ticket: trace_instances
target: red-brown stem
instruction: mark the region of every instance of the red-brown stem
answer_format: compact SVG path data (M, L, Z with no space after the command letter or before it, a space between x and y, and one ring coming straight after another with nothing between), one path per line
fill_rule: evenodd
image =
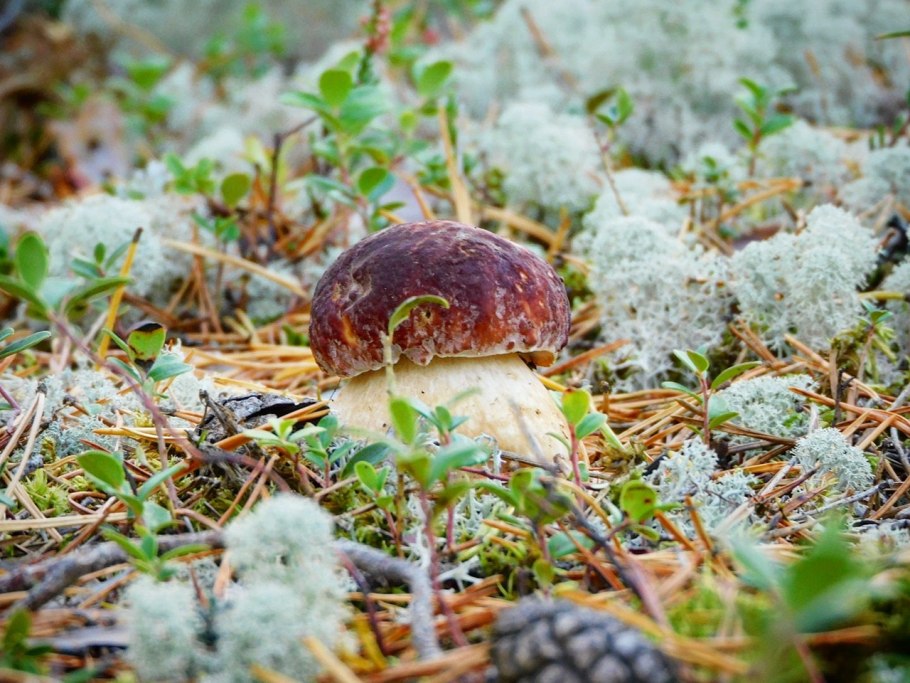
M439 558L436 546L436 536L432 526L432 513L429 498L426 491L420 489L419 494L419 499L424 518L425 534L429 548L430 556L430 573L431 583L440 608L447 620L452 638L456 645L460 647L466 646L468 642L460 628L453 612L448 604L444 599L439 581Z

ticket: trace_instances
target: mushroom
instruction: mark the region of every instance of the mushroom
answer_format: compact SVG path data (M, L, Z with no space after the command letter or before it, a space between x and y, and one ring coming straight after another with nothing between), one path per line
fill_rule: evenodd
M414 296L433 295L447 299L450 307L422 304L394 331L391 347L397 394L419 399L430 407L446 404L470 388L475 391L451 406L453 413L470 418L458 431L470 436L486 434L495 438L500 448L551 463L553 456L565 453L565 447L548 432L567 434L566 421L552 397L525 360L537 365L550 365L567 341L570 324L570 308L564 284L551 266L528 250L490 232L451 221L437 220L391 226L357 243L338 258L317 283L311 308L310 343L316 361L323 370L346 379L331 399L331 407L345 426L384 432L389 428L388 391L384 368L383 342L390 316L403 301Z

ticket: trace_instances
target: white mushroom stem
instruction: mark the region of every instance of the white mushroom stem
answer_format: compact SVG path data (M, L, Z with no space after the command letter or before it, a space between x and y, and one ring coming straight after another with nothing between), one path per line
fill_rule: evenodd
M516 353L494 356L434 358L428 366L420 366L403 359L394 366L397 395L419 399L428 406L446 405L453 414L470 418L456 430L468 436L490 435L496 439L500 448L537 460L542 456L545 464L552 464L555 455L566 456L566 447L547 433L554 432L567 436L566 422L557 405L538 377ZM385 434L390 425L387 383L385 370L376 370L356 376L344 382L331 400L331 406L343 426ZM451 405L454 398L468 390L474 391Z

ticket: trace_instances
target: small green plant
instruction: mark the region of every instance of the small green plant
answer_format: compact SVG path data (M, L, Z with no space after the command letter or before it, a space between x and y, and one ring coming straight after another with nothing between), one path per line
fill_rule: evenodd
M375 229L384 223L380 211L397 209L397 203L383 204L382 198L394 185L393 165L401 158L413 156L427 147L426 142L414 139L414 131L421 116L436 116L436 102L450 77L452 66L450 62L442 61L423 66L412 65L411 77L421 101L417 106L398 112L399 130L376 125L381 116L392 113L392 105L368 69L361 68L366 60L361 59L361 53L353 52L322 73L318 82L318 92L291 92L282 97L284 103L312 110L321 124L323 134L310 140L315 157L339 170L337 177L315 172L306 176L297 184L316 201L320 196L363 210L371 227Z
M572 508L572 499L561 489L557 480L536 468L526 468L513 473L506 487L491 482L481 481L474 484L475 488L491 493L509 505L514 513L506 520L519 526L529 526L537 545L537 551L531 566L533 573L541 586L550 586L560 570L554 565L554 561L576 550L573 538L584 545L588 545L589 539L562 532L546 537L545 528L566 516Z
M703 408L703 426L701 430L695 429L710 446L710 431L739 416L737 412L729 410L723 398L715 394L724 385L741 374L759 365L759 362L750 362L734 365L724 370L711 380L708 373L710 363L707 357L700 353L691 349L685 351L677 350L673 353L681 363L696 376L699 385L698 390L693 390L677 382L669 381L662 382L663 387L680 391L694 398Z
M165 163L172 176L172 186L175 192L182 195L199 194L205 197L212 195L216 188L216 182L213 176L215 169L214 163L211 159L203 158L195 166L186 166L178 156L172 153L165 156Z
M736 118L733 123L735 130L746 142L750 154L749 171L750 175L754 175L758 148L763 139L782 131L794 123L795 117L789 114L779 112L778 99L796 90L792 87L772 89L747 78L742 78L738 81L746 88L745 92L734 98L735 102L745 115L745 118Z
M175 571L166 563L180 556L204 550L206 546L190 545L180 547L159 555L159 544L157 533L175 522L170 511L151 499L158 487L179 474L186 468L182 462L153 473L141 486L136 487L134 482L126 476L122 454L91 450L77 456L77 460L87 477L98 489L120 501L126 508L138 537L137 541L109 527L102 530L103 536L120 546L139 570L161 580L169 578Z
M387 381L387 387L390 395L394 396L396 392L393 366L392 345L395 330L408 319L413 309L420 305L429 304L439 305L448 310L450 305L447 299L433 295L416 295L408 298L401 302L389 318L386 333L383 339L383 358Z
M51 337L50 331L42 331L34 333L10 343L4 341L14 334L14 329L10 327L0 329L0 343L3 343L0 347L0 359L8 357L33 347Z
M659 535L652 527L647 525L655 516L665 512L676 510L682 506L678 503L672 502L664 503L660 501L658 492L655 488L636 475L625 482L620 491L618 502L622 518L617 520L612 530L612 534L627 530L654 541L659 540Z
M575 481L580 484L586 479L581 470L582 466L579 460L579 451L581 440L587 436L604 427L606 420L606 416L597 412L590 412L591 395L585 390L570 390L563 393L558 400L560 408L567 421L569 434L568 442L561 434L555 433L549 434L565 445L569 453Z
M174 105L174 99L155 89L171 68L172 62L168 57L153 56L140 59L127 58L122 60L120 66L124 74L111 77L106 84L108 91L112 93L125 116L128 128L137 135L148 136L154 132L166 121L168 114Z
M0 359L15 355L20 352L37 345L49 338L52 334L47 331L43 331L31 334L25 337L7 344L3 342L15 333L12 327L7 327L0 330ZM0 403L0 410L10 410L19 411L20 407L12 395L8 392L0 384L0 395L5 401Z
M155 473L137 488L132 480L127 478L122 454L95 450L82 453L77 459L86 476L98 489L120 501L129 512L138 541L110 527L102 529L103 536L121 547L137 570L154 577L157 581L165 581L173 575L175 570L167 563L171 560L207 549L204 545L190 544L159 554L158 532L174 523L171 512L151 499L157 488L183 471L186 467L182 462Z
M240 26L230 34L220 34L212 37L205 45L202 69L217 82L227 77L260 77L286 53L286 38L284 26L277 22L271 21L258 3L250 3L243 9Z
M48 249L42 237L36 233L28 232L18 239L14 254L14 272L10 275L0 275L0 290L25 303L30 316L39 320L75 319L85 314L92 301L109 293L129 282L128 278L117 276L90 276L84 284L74 283L69 279L48 277L49 267Z
M336 416L329 414L322 418L316 425L308 424L299 429L295 429L295 421L279 418L270 418L268 422L272 431L258 429L246 430L242 434L253 439L261 445L275 447L292 456L301 456L322 471L324 486L329 486L331 481L331 470L333 465L350 455L356 444L352 441L347 441L332 449L333 443L338 434L339 425Z
M226 175L219 184L215 177L215 164L211 159L203 158L193 166L187 166L176 154L167 154L165 158L165 163L172 176L172 187L177 194L190 195L197 194L203 197L212 209L210 217L193 211L192 218L199 226L215 235L220 242L224 244L237 240L241 234L239 224L243 213L240 204L249 196L252 186L252 179L247 173L237 172Z
M70 267L73 272L89 281L105 277L113 271L118 270L118 263L130 247L131 240L127 240L108 253L108 246L100 241L94 247L91 260L76 257L71 262Z
M880 355L893 363L899 359L892 346L897 334L892 324L894 315L891 311L878 308L870 301L863 298L862 303L864 313L852 328L836 336L832 341L832 348L837 354L840 368L856 376L862 381L868 376L874 381L880 381L879 361Z
M615 137L618 130L634 112L634 101L626 90L621 87L606 90L588 99L586 106L588 113L601 123L605 125L610 132L611 137Z
M110 358L109 361L134 380L151 396L160 397L157 387L160 382L192 370L192 366L184 362L178 354L162 350L166 340L166 328L158 323L152 322L146 322L135 325L124 340L110 330L104 330L118 347L127 354L128 363L116 358Z
M874 573L874 564L857 553L843 533L840 520L829 520L821 534L800 559L786 566L770 559L756 545L744 540L733 542L733 556L741 568L742 579L769 599L767 609L751 610L743 615L745 627L761 645L758 661L761 680L806 680L819 672L805 641L805 634L833 629L848 623L866 608L879 590L870 579Z
M0 669L4 669L37 675L43 674L46 669L42 661L43 657L54 650L53 646L40 644L34 645L29 644L28 639L32 624L31 614L26 609L17 609L10 614L6 621L6 628L0 643Z

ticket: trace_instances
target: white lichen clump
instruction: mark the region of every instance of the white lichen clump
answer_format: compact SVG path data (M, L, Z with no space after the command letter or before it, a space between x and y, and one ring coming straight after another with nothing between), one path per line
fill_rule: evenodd
M63 19L82 33L93 34L135 51L146 47L146 43L135 40L136 32L119 30L126 23L164 43L169 49L182 55L203 57L209 40L219 34L231 35L241 30L243 9L249 4L246 0L197 0L189 4L181 0L106 0L103 11L92 0L69 0L64 4ZM296 54L315 56L332 41L345 35L356 26L356 20L367 6L365 0L310 0L303 4L295 0L260 0L259 4L269 18L286 28L288 49Z
M725 402L729 410L737 412L738 416L733 419L733 423L750 430L780 437L792 438L804 435L808 426L809 414L800 410L805 400L801 396L793 392L790 388L810 389L815 384L809 375L792 375L781 377L765 376L741 380L736 382L718 394Z
M586 232L576 240L576 251L587 254L591 264L590 286L598 297L604 328L601 336L609 340L627 339L631 341L616 354L617 388L624 390L648 387L674 366L673 349L710 347L718 343L725 329L729 300L725 286L725 261L714 254L705 252L697 246L690 247L672 236L668 228L643 218L627 217L600 221L596 210L585 219Z
M130 607L130 617L128 627L129 639L127 659L141 675L144 681L184 681L194 679L198 674L203 659L202 650L197 641L197 637L203 626L202 620L192 586L176 582L160 583L150 577L142 576L127 589L125 598Z
M299 639L306 634L315 637L331 649L338 643L346 615L345 602L347 584L340 571L333 547L332 520L317 504L308 499L291 495L278 495L261 505L251 514L236 521L225 531L232 564L240 580L234 591L228 611L218 622L219 660L223 673L229 674L228 680L247 681L249 665L257 663L299 680L313 680L319 668Z
M663 225L674 234L679 232L687 215L687 209L677 201L670 180L660 172L633 168L627 168L614 173L615 190L608 186L602 191L596 202L595 208L590 214L592 222L599 222L625 215L623 208L631 216L641 217Z
M910 206L910 147L905 145L896 147L886 147L870 151L862 166L862 177L846 185L842 190L842 198L846 205L857 210L866 210L887 199L899 202L905 206Z
M763 140L761 144L757 174L762 175L794 177L804 181L813 195L829 198L835 187L850 179L850 171L846 163L848 156L847 146L844 141L827 131L799 119L786 129Z
M888 301L886 307L894 316L893 320L888 323L896 332L896 341L902 354L910 358L910 260L906 260L893 270L883 282L881 288L886 291L896 292L904 295L905 299Z
M313 501L289 494L279 494L232 524L225 531L226 547L237 578L214 614L215 645L207 649L202 646L202 629L191 587L180 582L158 583L142 580L132 592L136 594L131 610L131 645L128 655L140 678L150 680L186 680L195 676L204 681L226 681L245 683L257 680L250 669L255 664L298 681L314 681L321 668L300 639L311 636L333 650L343 635L348 585L333 549L332 518ZM159 623L171 630L147 643L155 633ZM162 647L160 640L169 648L168 656L155 656Z
M801 341L817 348L826 348L832 337L855 322L861 307L858 291L876 263L876 241L872 233L847 212L829 205L814 208L808 218L806 230L798 234L779 233L767 240L751 243L732 257L733 286L744 319L757 328L765 341L778 350L784 346L786 334L795 334Z
M142 410L142 404L134 392L128 391L108 373L90 368L67 369L38 381L32 378L23 378L11 373L0 376L0 383L22 408L27 409L35 400L39 389L45 396L43 415L45 425L40 436L41 456L53 460L80 453L88 448L86 442L97 444L114 450L117 446L115 438L94 434L95 430L107 427L110 423L134 424L135 418ZM9 420L10 411L0 411L0 421ZM72 401L78 406L69 406Z
M583 118L569 114L555 113L545 104L525 102L510 104L503 112L487 140L485 147L491 164L505 172L504 188L511 204L519 206L539 206L557 210L563 208L574 211L587 209L600 188L600 162L594 137Z
M861 490L871 485L873 478L872 467L861 450L849 444L841 432L834 428L825 428L814 431L798 441L793 451L793 456L805 472L818 467L818 471L811 480L817 485L828 474L834 475L837 488L842 491L853 490Z
M106 245L107 255L131 240L137 228L144 228L130 273L131 280L130 291L157 304L165 304L177 283L186 278L191 262L191 258L165 246L161 239L190 240L193 234L192 223L188 210L183 210L184 201L179 197L169 196L154 200L132 200L101 194L87 197L48 211L42 218L37 228L47 244L50 257L50 276L71 281L70 267L73 257L79 257L92 261L94 247L100 243ZM123 257L113 267L118 270Z
M636 101L636 113L623 125L619 138L650 159L680 159L705 140L736 141L730 122L737 111L731 95L741 89L737 80L745 76L775 89L794 84L799 90L787 98L807 119L828 124L869 126L882 121L882 111L896 111L903 96L900 84L910 80L910 66L898 41L876 41L875 36L892 30L906 18L905 0L815 0L810 6L785 0L759 0L722 7L708 0L668 4L662 0L563 0L506 0L491 21L478 25L463 43L438 52L455 60L460 100L479 119L497 106L522 97L582 110L586 98L622 85Z
M681 450L662 459L654 472L644 478L656 487L661 503L683 503L687 495L698 502L698 515L708 531L716 527L752 495L754 486L759 482L755 477L737 469L715 477L718 467L717 454L700 439L690 439L685 442ZM671 517L689 534L694 533L694 527L686 510L671 512Z

